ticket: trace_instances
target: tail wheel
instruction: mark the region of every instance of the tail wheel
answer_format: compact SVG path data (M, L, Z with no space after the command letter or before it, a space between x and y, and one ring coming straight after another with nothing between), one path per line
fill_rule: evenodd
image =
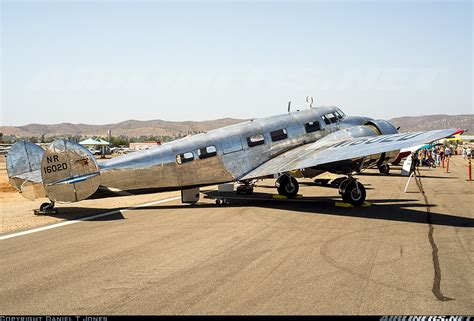
M43 212L48 211L53 209L55 204L56 203L52 202L50 203L43 203L41 204L39 209Z
M278 187L277 189L279 194L282 195L286 196L288 198L295 198L299 190L299 185L297 180L292 176L286 175L282 175L278 180Z
M359 206L363 204L366 198L366 192L365 188L362 184L355 180L350 180L345 187L345 188L342 195L344 202L349 203L355 206Z

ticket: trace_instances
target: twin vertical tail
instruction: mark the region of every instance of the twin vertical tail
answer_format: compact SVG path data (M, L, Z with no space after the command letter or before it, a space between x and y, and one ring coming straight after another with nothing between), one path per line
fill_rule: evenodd
M11 148L7 156L7 171L10 183L22 193L26 198L33 199L47 196L51 201L60 202L74 202L82 200L93 194L100 185L100 171L96 160L89 150L79 144L65 140L56 140L45 150L31 142L23 141L15 143Z

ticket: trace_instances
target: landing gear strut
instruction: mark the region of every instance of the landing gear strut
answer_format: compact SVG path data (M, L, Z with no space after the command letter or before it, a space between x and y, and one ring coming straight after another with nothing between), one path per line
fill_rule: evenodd
M354 206L359 206L363 204L365 200L366 196L366 192L364 186L359 182L353 178L349 177L340 183L339 188L339 194L342 195L343 202L349 203Z
M56 214L57 212L57 210L53 208L55 204L54 201L50 201L49 203L42 203L40 206L39 210L34 210L34 214L36 215L51 214Z
M282 195L286 196L288 198L295 198L297 195L299 189L299 185L297 180L292 176L287 174L283 174L277 179L276 183L277 189L279 194Z

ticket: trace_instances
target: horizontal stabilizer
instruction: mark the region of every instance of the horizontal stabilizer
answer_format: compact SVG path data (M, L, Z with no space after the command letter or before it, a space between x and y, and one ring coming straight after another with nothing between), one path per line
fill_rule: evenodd
M99 171L95 173L93 173L79 176L68 178L47 184L47 186L63 184L73 184L85 181L90 178L100 175Z

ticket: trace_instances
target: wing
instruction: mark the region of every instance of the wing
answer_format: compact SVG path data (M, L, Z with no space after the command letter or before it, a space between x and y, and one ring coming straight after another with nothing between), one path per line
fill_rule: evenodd
M399 151L400 149L427 143L450 136L460 131L456 129L445 129L443 130L435 130L424 132L418 132L361 137L334 141L326 139L297 147L289 151L279 155L271 159L240 178L239 180L251 179L288 171L318 166L337 162L353 160L393 151Z

